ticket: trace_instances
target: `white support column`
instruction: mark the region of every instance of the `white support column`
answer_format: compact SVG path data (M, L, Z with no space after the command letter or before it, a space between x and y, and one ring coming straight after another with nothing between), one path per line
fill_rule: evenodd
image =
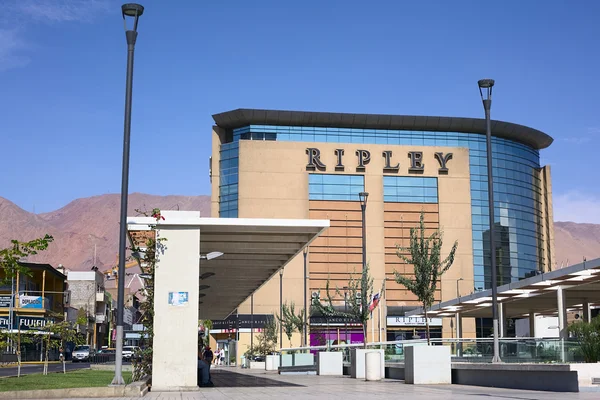
M589 305L589 303L587 300L583 303L582 308L582 317L585 322L589 322L591 319L591 309Z
M504 310L503 303L499 302L498 303L498 309L499 329L499 333L498 331L499 338L502 338L506 336L506 331L505 333L506 327L506 323L504 315Z
M457 339L462 339L463 335L462 326L461 314L457 312L455 315L455 317L456 335ZM456 351L456 356L458 357L462 357L462 344L461 342L457 342Z
M193 390L197 387L198 320L199 316L199 274L200 232L199 228L187 226L172 226L160 229L159 236L168 239L162 243L165 248L163 253L157 251L157 263L155 273L155 292L154 307L155 313L152 374L153 391L170 391ZM180 301L179 305L169 299L185 297L187 293L187 302Z
M559 333L559 337L561 340L561 361L564 362L565 360L565 355L564 340L568 339L567 324L567 313L564 288L561 286L557 286L557 309L558 313Z
M534 338L536 333L535 330L535 313L532 311L530 311L529 314L529 337L530 337Z

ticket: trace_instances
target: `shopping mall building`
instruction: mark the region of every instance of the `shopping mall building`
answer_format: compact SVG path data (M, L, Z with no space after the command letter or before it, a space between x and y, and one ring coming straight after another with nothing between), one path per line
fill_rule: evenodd
M402 262L396 255L396 246L407 246L411 228L417 225L423 211L427 229L443 229L445 255L455 240L459 242L454 264L442 278L435 300L445 301L491 287L485 123L484 119L239 109L213 116L211 172L213 217L238 218L318 219L331 221L331 227L310 244L307 260L307 290L304 294L304 257L301 253L286 265L282 278L283 303L295 302L297 310L303 307L305 296L309 299L318 292L323 299L326 282L340 289L342 297L334 295L337 307L344 308L343 292L351 273L360 274L362 267L361 211L358 193L369 192L366 210L366 251L376 291L384 290L381 312L377 310L369 323L367 340L394 340L424 334L423 319L404 317L406 312L418 306L417 298L394 280L394 273L411 274L413 267ZM553 225L550 168L540 165L539 151L549 146L554 139L532 127L492 120L492 138L497 261L499 286L551 269L554 264ZM247 323L216 321L212 337L224 342L239 329L241 343L248 343L250 314L263 317L278 312L280 304L280 276L275 274L238 308L237 313ZM325 319L316 315L310 318L310 340L313 345L324 339L346 341L346 328L352 342L362 341L362 330L350 321ZM487 321L463 321L464 337L488 335ZM454 337L450 319L432 318L433 336ZM297 335L291 342L295 347L301 344ZM262 325L258 321L252 328L257 332Z

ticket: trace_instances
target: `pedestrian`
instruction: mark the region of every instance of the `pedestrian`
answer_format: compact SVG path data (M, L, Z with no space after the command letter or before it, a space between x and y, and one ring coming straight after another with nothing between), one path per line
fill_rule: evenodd
M198 361L197 378L197 382L198 386L203 387L210 387L214 386L210 378L210 361L204 360L204 352L200 349L198 349Z
M214 354L209 346L205 346L203 353L203 358L207 365L208 365L208 369L209 381L211 381L210 368L211 365L214 358Z

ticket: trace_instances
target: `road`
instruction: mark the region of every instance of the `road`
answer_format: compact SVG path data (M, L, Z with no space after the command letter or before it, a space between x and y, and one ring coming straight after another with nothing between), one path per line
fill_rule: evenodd
M21 366L21 375L43 373L43 364L26 364ZM67 362L65 365L66 370L69 371L88 368L90 367L90 363L75 363ZM0 369L0 377L13 376L17 376L17 367L4 367ZM62 364L58 363L48 364L48 372L62 372Z

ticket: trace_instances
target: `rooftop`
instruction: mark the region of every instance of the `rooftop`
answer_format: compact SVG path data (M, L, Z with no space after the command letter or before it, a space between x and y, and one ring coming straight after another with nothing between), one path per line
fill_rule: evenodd
M329 127L367 129L405 130L430 131L441 131L482 134L486 134L486 119L456 117L422 116L371 114L339 113L252 109L237 109L213 115L216 125L225 129L234 129L250 125L300 126L315 127ZM547 148L553 142L553 138L545 133L535 129L514 123L492 120L491 127L493 136L510 140L527 145L537 150Z

